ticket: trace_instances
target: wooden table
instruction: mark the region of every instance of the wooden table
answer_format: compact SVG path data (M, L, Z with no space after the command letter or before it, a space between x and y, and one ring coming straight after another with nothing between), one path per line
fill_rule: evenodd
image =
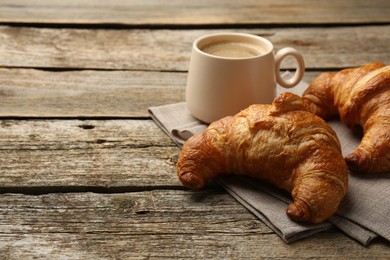
M327 1L249 0L126 1L122 0L71 1L61 0L42 1L20 0L0 0L0 259L24 259L43 258L54 259L199 258L203 259L306 258L369 258L384 259L390 257L390 243L379 238L366 248L335 229L288 245L215 183L200 191L191 191L183 188L177 179L175 165L179 149L153 122L147 112L147 107L183 101L191 44L198 37L207 33L227 31L246 32L266 36L279 49L286 46L296 47L303 55L308 69L303 80L309 82L323 71L333 71L374 61L390 62L390 4L388 0ZM286 62L283 69L289 69L293 65Z

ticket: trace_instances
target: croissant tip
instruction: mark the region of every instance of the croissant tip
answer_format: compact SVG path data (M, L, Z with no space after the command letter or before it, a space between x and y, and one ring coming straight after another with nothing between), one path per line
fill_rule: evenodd
M348 166L348 168L354 171L362 172L367 171L368 166L367 164L369 160L365 154L358 150L357 150L352 153L346 156L345 159L346 162Z
M295 204L290 204L287 209L286 212L287 215L294 221L302 221L302 219L304 216L304 214L297 208Z
M288 206L286 213L290 219L296 222L308 222L316 224L324 221L324 219L318 218L314 218L312 217L310 207L305 203L298 201L299 202L296 201ZM298 203L298 206L295 204Z
M193 172L184 172L184 173L180 175L180 180L184 186L193 189L200 189L204 187L205 183L205 181Z

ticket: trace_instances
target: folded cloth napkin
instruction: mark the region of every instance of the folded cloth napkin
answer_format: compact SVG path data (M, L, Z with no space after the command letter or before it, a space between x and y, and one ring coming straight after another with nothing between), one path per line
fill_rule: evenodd
M390 173L367 175L351 173L349 177L349 191L339 207L337 213L326 222L317 225L292 222L285 214L286 207L292 200L289 194L261 181L239 176L225 176L216 180L222 187L240 203L277 233L285 242L289 243L336 226L345 233L367 246L374 237L380 236L390 241ZM155 122L178 146L182 146L185 141L194 134L205 130L208 126L193 117L187 109L185 102L172 104L149 108L149 113ZM354 135L338 119L327 122L335 130L341 142L343 154L345 155L354 150L360 142L359 138ZM306 88L308 84L302 81L299 85L287 91L300 95ZM278 86L277 93L279 94L287 90Z

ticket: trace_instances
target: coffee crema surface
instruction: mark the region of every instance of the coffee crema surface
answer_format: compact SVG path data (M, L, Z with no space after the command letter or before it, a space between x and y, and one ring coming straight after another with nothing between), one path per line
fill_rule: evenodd
M227 41L225 42L218 42L207 45L201 48L202 51L211 55L230 58L245 58L252 57L260 55L265 52L260 45L250 43L242 42L233 42Z

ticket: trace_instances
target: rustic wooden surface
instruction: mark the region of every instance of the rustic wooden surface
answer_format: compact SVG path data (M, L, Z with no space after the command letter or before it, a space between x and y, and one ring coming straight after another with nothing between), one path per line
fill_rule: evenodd
M151 106L183 101L191 43L197 37L207 33L225 31L247 32L268 37L278 49L287 46L295 47L303 54L308 70L303 79L309 82L322 72L360 65L375 60L390 63L390 2L386 0L326 1L251 0L233 1L202 0L174 1L58 1L0 0L0 259L96 259L197 258L201 259L314 258L332 259L337 258L386 259L390 257L390 243L379 238L366 248L336 229L287 245L271 230L214 183L199 191L190 191L182 187L176 177L175 165L179 149L150 119L146 109ZM292 64L286 62L282 68L291 70Z
M174 0L167 1L153 0L146 1L134 0L113 0L109 1L101 0L91 1L87 0L71 1L53 0L49 2L41 0L2 0L0 10L1 16L0 21L10 23L57 24L93 24L142 26L162 26L217 25L231 26L253 24L277 25L282 24L332 24L349 23L353 24L360 23L389 23L388 9L389 5L388 0L349 0L343 1L333 0L323 1L297 0L292 3L290 0L264 0L260 1L254 0L238 1L234 0L195 0L186 1Z
M20 67L71 69L129 70L156 71L187 71L192 42L201 35L225 31L245 32L260 35L266 37L274 43L276 49L288 46L293 47L305 54L304 59L308 69L341 68L360 65L368 60L390 60L390 49L389 44L390 38L390 25L373 25L371 26L362 26L298 28L242 29L230 29L158 30L154 29L142 30L131 30L127 29L117 30L97 29L93 30L79 29L62 29L0 26L0 39L7 39L0 41L0 50L2 54L0 61L2 67ZM291 68L287 62L284 67Z

